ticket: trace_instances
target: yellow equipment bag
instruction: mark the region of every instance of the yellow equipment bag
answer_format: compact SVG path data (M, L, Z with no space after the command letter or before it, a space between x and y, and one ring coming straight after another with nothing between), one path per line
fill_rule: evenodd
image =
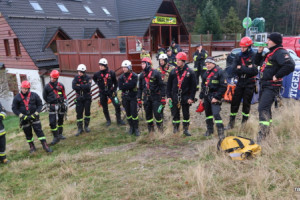
M222 150L229 154L229 155L232 159L233 160L242 160L254 157L261 154L261 146L257 144L252 140L251 139L239 136L228 136L218 142L218 150Z

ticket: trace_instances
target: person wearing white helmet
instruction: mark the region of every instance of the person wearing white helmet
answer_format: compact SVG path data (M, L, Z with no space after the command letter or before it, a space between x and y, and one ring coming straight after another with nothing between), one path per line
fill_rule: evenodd
M167 84L170 72L175 68L174 66L169 64L168 62L168 58L167 54L160 54L158 58L159 60L159 67L157 67L157 72L158 70L161 74L161 77L163 81L165 89L165 92L167 88ZM166 102L164 97L164 101L162 103L165 107ZM164 110L164 106L161 112L162 113L162 117L164 117L163 110Z
M117 89L118 85L116 75L114 71L108 69L108 62L106 58L101 58L99 61L99 65L100 71L96 72L93 77L94 82L98 85L99 89L100 103L102 105L104 114L107 122L106 121L106 126L110 126L111 124L111 120L108 109L108 98L110 98L115 108L116 114L117 124L120 125L125 125L125 123L121 118L121 110L119 101L117 95Z
M91 91L92 79L86 73L86 65L82 64L79 64L77 68L78 74L74 78L72 82L72 89L75 90L76 94L76 98L75 100L76 104L77 122L78 132L74 135L78 136L83 133L83 121L84 123L84 131L88 133L89 132L90 132L89 126L90 120L90 113L92 98ZM83 119L83 112L85 112L85 116Z
M132 72L132 65L130 61L128 60L124 60L121 65L122 69L124 73L120 76L118 82L119 88L122 92L122 103L125 110L128 122L129 126L130 124L129 134L134 134L137 136L141 135L140 134L139 127L138 128L139 122L138 118L137 105L137 83L138 77L136 73Z

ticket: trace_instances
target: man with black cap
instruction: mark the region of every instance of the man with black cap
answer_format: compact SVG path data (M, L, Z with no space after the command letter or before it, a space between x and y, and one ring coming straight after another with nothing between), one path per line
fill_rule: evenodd
M179 52L182 52L182 50L178 44L177 45L175 41L172 41L171 44L170 49L171 47L172 53L175 57Z
M228 130L233 128L235 123L235 119L238 112L241 101L243 100L242 117L242 123L244 123L248 120L250 111L251 103L255 89L256 77L258 71L257 67L254 63L255 53L250 46L254 43L250 37L243 37L240 42L241 52L237 54L233 62L232 69L233 73L237 75L238 79L231 104L230 120L228 126L224 129Z
M139 126L139 122L137 108L137 83L138 77L136 73L132 72L132 63L128 60L124 60L121 65L122 69L124 73L120 76L118 82L119 88L122 92L122 103L125 110L129 126L130 126L129 133L129 134L138 136L140 135Z
M204 101L204 105L206 117L207 130L204 136L210 136L214 131L214 126L213 119L214 117L217 128L219 139L224 139L224 127L220 112L221 111L222 97L226 91L227 87L225 74L223 70L217 65L213 57L208 57L205 62L207 69L203 76L203 80L201 84L200 103Z
M190 107L195 100L196 86L196 77L193 70L190 69L186 63L188 59L186 53L180 52L176 55L176 59L178 67L172 70L169 76L167 86L167 94L169 105L172 101L172 106L171 110L173 118L173 133L177 133L179 131L180 119L180 109L182 109L183 118L182 123L183 121L183 134L187 136L191 136L190 132L188 131L190 122L190 115L189 111Z
M83 64L79 64L77 68L78 75L76 75L72 82L72 86L73 90L75 90L76 94L76 98L75 100L76 104L77 122L78 132L74 135L78 136L83 133L83 121L84 123L84 129L86 133L90 132L89 126L90 120L90 112L92 99L91 90L92 79L86 73L86 66ZM85 112L85 116L83 119L83 112Z
M203 50L202 44L198 44L196 47L197 49L195 53L193 54L194 64L194 70L196 74L197 87L197 91L199 88L199 80L200 74L202 78L202 76L206 70L205 61L208 55L206 50L204 48Z
M159 56L163 54L166 54L166 50L163 48L161 44L158 44L158 49L156 57L158 61L159 60Z
M146 118L148 126L148 133L154 132L154 122L153 115L154 115L158 129L161 133L163 130L163 121L161 113L159 112L159 108L161 105L166 103L165 96L165 89L163 81L160 73L156 70L151 68L152 62L150 58L143 58L142 61L142 65L143 71L139 77L139 85L137 97L139 106L141 107L142 99L144 102L144 107L146 115Z
M255 58L255 65L261 65L260 72L260 97L258 111L259 109L259 130L257 138L257 142L259 143L269 134L270 130L270 123L272 122L272 118L271 108L274 101L279 92L282 85L282 78L295 70L295 64L293 60L290 56L287 50L283 48L282 43L282 37L280 33L274 32L268 36L267 44L270 51L263 57L262 54L264 47L259 47L258 52Z
M173 49L169 48L167 50L167 55L168 59L167 57L168 61L167 59L168 64L169 64L175 67L177 66L177 64L176 60L175 55L172 54L172 50Z
M117 89L118 85L115 72L111 70L108 69L108 62L106 58L101 58L99 61L99 65L100 71L96 72L93 77L94 82L98 85L99 89L100 103L102 105L104 114L107 122L106 121L106 126L110 126L111 124L111 120L108 109L108 98L110 98L115 108L117 123L119 125L125 125L125 123L121 118L121 110L119 101L117 95Z

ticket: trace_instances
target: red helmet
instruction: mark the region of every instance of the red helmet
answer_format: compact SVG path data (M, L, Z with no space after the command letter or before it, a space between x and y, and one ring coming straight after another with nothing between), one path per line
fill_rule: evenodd
M252 45L253 43L252 39L249 37L243 37L240 42L240 47L248 47Z
M182 52L180 52L176 55L176 59L187 61L187 57L186 53Z
M50 77L58 79L60 74L59 73L57 70L53 70L50 74Z
M26 88L30 89L31 85L29 81L25 80L26 81L22 81L21 86L21 88Z
M142 62L147 62L151 64L152 64L152 60L148 57L144 57L142 60Z

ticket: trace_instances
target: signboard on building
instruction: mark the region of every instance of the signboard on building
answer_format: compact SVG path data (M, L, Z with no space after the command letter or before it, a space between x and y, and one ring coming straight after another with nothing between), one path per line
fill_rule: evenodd
M167 17L159 16L155 16L153 20L152 21L153 24L167 24L169 25L174 24L172 25L177 24L177 20L176 17Z

